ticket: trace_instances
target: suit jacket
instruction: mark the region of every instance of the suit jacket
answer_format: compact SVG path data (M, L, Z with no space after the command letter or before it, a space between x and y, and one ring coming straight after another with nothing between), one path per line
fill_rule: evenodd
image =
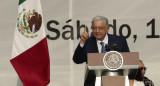
M78 64L85 62L87 62L87 53L98 53L98 50L96 38L93 36L91 36L86 42L83 47L83 49L80 45L80 44L78 45L74 53L73 57L73 61ZM125 38L121 36L112 35L108 34L108 42L110 50L114 50L113 47L114 42L116 45L117 43L118 48L118 52L129 52L128 44L127 43ZM84 86L95 86L95 80L96 76L94 75L93 71L89 71L87 78L85 81Z
M98 49L96 39L94 36L92 36L85 42L87 43L85 43L83 48L81 48L80 44L78 45L74 53L73 57L73 61L78 64L85 62L87 62L87 53L98 53ZM125 38L121 36L112 35L108 34L108 42L110 50L114 50L113 48L113 44L117 44L118 48L118 52L129 52L128 44L127 43Z

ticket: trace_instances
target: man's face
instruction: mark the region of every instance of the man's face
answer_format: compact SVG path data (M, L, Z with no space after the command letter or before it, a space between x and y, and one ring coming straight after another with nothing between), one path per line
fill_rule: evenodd
M103 41L104 37L105 38L107 31L108 33L109 27L106 27L104 20L96 20L98 21L94 21L92 24L92 31L95 38L101 41Z

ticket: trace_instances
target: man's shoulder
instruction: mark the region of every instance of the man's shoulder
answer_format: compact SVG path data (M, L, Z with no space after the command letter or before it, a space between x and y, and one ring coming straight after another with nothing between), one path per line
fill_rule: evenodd
M88 41L95 40L97 39L93 36L90 36L88 39Z
M85 44L87 45L88 44L95 44L96 42L96 38L94 36L90 36L87 40Z
M126 39L122 36L114 35L110 34L108 34L108 37L114 39Z

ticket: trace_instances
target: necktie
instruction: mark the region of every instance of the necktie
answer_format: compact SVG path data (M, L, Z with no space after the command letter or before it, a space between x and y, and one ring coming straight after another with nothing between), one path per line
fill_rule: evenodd
M104 42L100 42L101 46L102 46L101 53L105 53L106 51L105 52Z

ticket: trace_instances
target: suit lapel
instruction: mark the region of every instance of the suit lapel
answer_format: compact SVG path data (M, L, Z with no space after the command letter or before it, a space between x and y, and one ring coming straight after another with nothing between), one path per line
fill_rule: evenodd
M108 42L110 50L113 50L113 46L112 48L113 45L113 41L114 43L113 38L109 33L108 35Z

